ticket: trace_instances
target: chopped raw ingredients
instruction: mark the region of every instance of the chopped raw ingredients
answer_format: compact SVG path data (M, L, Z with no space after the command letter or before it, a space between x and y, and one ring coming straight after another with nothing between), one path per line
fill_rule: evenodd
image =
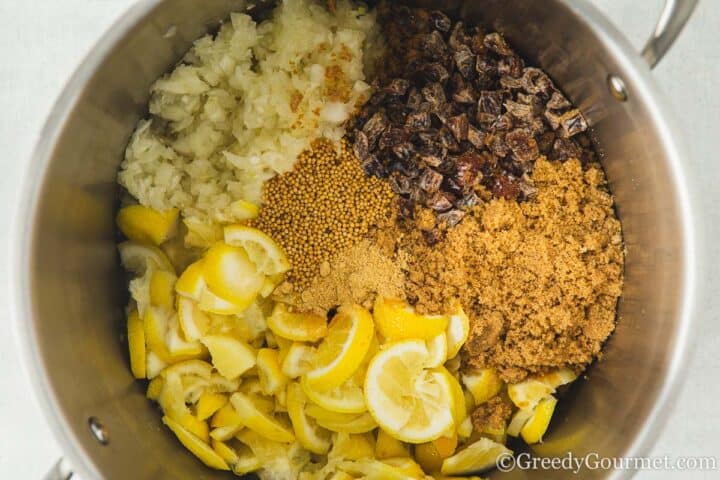
M616 304L622 290L624 260L621 228L603 172L592 150L585 119L542 70L526 65L501 35L451 19L447 14L383 1L374 12L346 1L284 0L261 24L244 14L233 14L217 35L200 38L178 67L153 85L149 120L140 122L130 142L118 179L128 194L116 221L126 240L118 246L123 267L130 273L127 338L132 376L148 380L147 397L161 406L163 422L189 451L210 468L275 480L418 479L465 477L495 468L497 457L513 453L506 445L508 436L536 445L547 433L561 392L599 355L616 322Z

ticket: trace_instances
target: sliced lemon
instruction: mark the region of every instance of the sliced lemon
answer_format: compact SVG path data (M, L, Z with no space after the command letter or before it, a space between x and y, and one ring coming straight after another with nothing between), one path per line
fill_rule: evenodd
M209 290L222 299L243 309L247 308L256 298L263 285L264 278L258 271L246 252L243 248L228 245L224 243L216 243L206 254L203 261L203 275Z
M519 436L521 431L524 426L533 415L533 410L526 410L520 409L513 415L507 428L507 434L511 436L515 437Z
M119 228L124 235L131 240L143 243L152 243L159 246L177 233L177 226L179 213L178 209L173 208L163 212L157 211L151 208L140 205L132 205L127 207L122 208L118 213L116 221Z
M562 368L558 370L541 376L531 378L519 383L508 385L508 394L510 398L517 407L523 410L532 410L542 400L555 392L557 387L570 383L578 377L575 372L568 368Z
M131 370L134 377L139 379L146 377L146 349L144 327L143 321L136 310L132 310L128 315L127 326L127 336L130 360Z
M466 373L461 376L462 382L472 395L476 406L485 402L499 393L502 389L503 383L495 370L490 368L488 368Z
M452 387L443 373L425 369L430 356L425 342L418 340L407 340L390 345L375 356L368 369L364 390L368 410L380 426L395 438L410 443L424 443L440 437L454 427L453 411L454 407Z
M332 448L328 455L328 459L359 460L365 458L372 458L374 451L374 443L371 435L365 434L335 433L333 436Z
M497 459L501 456L512 455L512 451L503 445L486 438L480 438L479 440L471 444L459 452L443 461L441 472L445 475L465 475L475 473L480 473L489 469L496 467Z
M156 353L151 351L147 351L146 356L146 374L147 378L152 380L162 373L163 370L167 367L167 363L164 362Z
M132 242L122 242L118 247L123 267L128 271L140 276L144 275L149 268L153 270L159 269L174 272L174 267L163 251L154 246L140 244Z
M228 425L230 426L218 427L213 429L209 434L212 439L218 441L224 442L229 440L235 437L244 427L243 425Z
M329 432L319 427L315 421L307 416L305 412L305 407L307 400L299 384L294 381L287 386L287 409L295 434L297 440L303 448L316 454L325 454L329 451L330 445L330 436Z
M409 457L410 453L408 445L394 438L381 429L378 430L374 453L376 458L381 460L389 458Z
M448 357L448 343L446 334L443 332L434 337L426 342L426 343L430 357L426 368L434 368L442 366L446 361Z
M457 435L441 437L431 442L416 445L414 451L416 460L425 471L430 472L439 472L445 459L453 455L457 447Z
M195 301L199 301L203 292L206 288L206 285L203 274L204 269L202 260L199 260L189 265L182 273L175 284L176 292L180 295L186 297Z
M198 305L199 309L204 312L220 315L235 315L243 313L247 307L243 305L239 305L228 301L216 295L207 288L202 292Z
M173 309L174 305L174 288L177 278L174 273L163 270L155 270L150 278L149 291L150 304L165 308L169 310Z
M146 397L151 400L157 401L162 391L164 384L164 380L161 376L157 376L148 383L148 387L146 393Z
M211 417L219 410L228 403L228 397L222 394L210 392L204 392L200 397L197 404L197 416L199 420L205 420Z
M536 407L532 416L525 424L520 432L523 439L528 444L532 444L541 442L543 436L547 430L558 400L554 396L549 396L540 401Z
M271 237L256 228L239 225L225 227L224 232L225 242L229 245L243 248L255 264L258 270L264 274L270 276L281 274L289 270L291 266L283 250Z
M259 207L253 203L242 199L230 203L229 212L232 217L237 221L244 221L253 219L257 217L259 213Z
M220 470L231 470L224 459L213 450L210 446L188 431L180 424L168 416L162 418L163 423L173 432L184 446L208 467Z
M467 415L462 422L457 428L457 433L460 438L466 439L470 437L473 433L474 428L472 422L471 417Z
M208 349L212 358L212 362L215 367L222 376L230 380L235 379L254 366L256 362L256 354L253 348L246 343L242 341L227 335L207 335L200 340Z
M557 370L546 374L539 377L538 379L543 382L552 386L554 389L572 382L577 379L577 374L572 370L568 368L561 368Z
M315 342L326 336L328 331L327 321L324 316L308 313L298 313L290 312L285 304L279 303L274 308L272 314L267 320L267 325L272 332L277 336L290 340L304 342Z
M186 339L193 341L198 340L207 333L211 322L210 318L203 312L200 309L194 301L180 296L177 300L177 307L178 321L181 329Z
M339 308L338 312L329 325L328 334L319 345L315 358L315 368L306 374L307 380L314 389L331 389L341 385L352 376L361 364L374 338L374 328L372 316L364 309L358 305L346 305Z
M166 335L168 331L168 327L169 313L157 307L148 307L143 318L145 339L148 350L154 353L163 361L167 363L172 363L171 356L166 344Z
M313 347L297 342L291 344L282 360L282 370L285 375L293 379L304 375L313 368L316 351ZM282 356L282 345L279 339L277 340L281 347L281 358Z
M365 458L352 462L343 462L339 467L353 474L369 480L409 480L423 477L418 477L408 476L406 472L401 469L383 462L369 458Z
M392 467L403 474L408 478L421 480L426 478L425 473L420 465L412 459L408 457L399 457L397 458L388 458L381 461L383 463Z
M210 363L202 360L193 359L177 363L169 367L162 373L166 378L170 373L180 375L181 378L187 376L195 376L210 381L213 375L212 373L213 367Z
M229 427L243 427L242 418L237 413L234 408L230 403L227 403L217 411L212 417L209 425L214 428Z
M458 426L462 423L467 416L467 410L465 398L462 388L456 377L451 374L448 370L443 367L440 367L434 370L441 374L445 379L450 388L452 399L452 412L455 425Z
M341 471L335 471L329 478L329 480L352 480L356 477L354 477L345 472Z
M279 355L278 350L273 349L263 348L258 351L256 360L259 380L262 392L266 395L274 395L284 389L290 379L282 372L279 360Z
M389 299L378 297L374 305L373 314L378 331L387 340L421 339L429 340L446 331L448 324L448 317L441 315L421 315L416 313L413 308L403 301L395 299Z
M262 461L251 451L249 447L239 443L236 447L231 447L222 441L212 440L212 449L225 460L231 468L234 474L241 476L248 473L258 470L262 467Z
M470 325L468 317L460 305L459 304L454 306L454 312L448 316L448 326L446 331L448 347L448 351L447 355L448 359L455 358L469 337Z
M292 443L295 439L294 434L283 425L275 418L263 412L253 401L250 397L242 393L238 392L231 396L231 403L242 420L242 423L248 428L270 440L286 443Z
M334 432L350 433L357 434L369 432L378 426L375 420L368 413L352 414L333 412L327 410L315 404L308 404L306 408L306 413L315 419L319 425Z
M167 324L167 330L165 338L165 343L169 354L169 358L172 363L190 359L199 359L206 356L207 352L201 343L197 341L187 341L182 337L177 316L178 315L174 314L169 317Z
M332 412L345 413L353 414L365 412L367 408L362 388L362 384L358 385L354 379L349 379L341 385L330 390L318 390L303 377L301 381L302 388L305 394L312 402L325 409Z
M184 240L186 247L193 247L206 248L211 246L222 239L223 234L222 227L214 223L194 217L187 217L182 220L188 230Z

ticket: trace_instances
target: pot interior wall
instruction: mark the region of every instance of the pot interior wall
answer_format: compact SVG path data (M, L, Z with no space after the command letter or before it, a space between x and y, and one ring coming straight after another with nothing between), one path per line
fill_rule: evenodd
M147 93L152 81L170 69L201 33L214 29L227 12L244 10L243 1L207 0L169 0L157 5L141 22L115 39L85 88L80 91L53 148L49 164L39 192L29 253L33 329L58 416L80 449L78 457L92 458L87 471L100 477L146 479L173 478L215 479L227 476L204 468L181 448L170 432L161 426L158 411L145 399L143 386L131 378L123 335L125 286L115 247L116 174L128 138L139 118L146 114ZM627 72L628 65L616 59L613 44L597 37L595 29L562 1L488 0L481 2L436 2L501 32L532 62L544 68L589 118L604 153L604 164L616 198L627 246L626 288L619 309L620 320L615 334L608 343L605 358L590 369L587 380L575 385L565 398L545 442L533 453L543 455L596 452L605 457L622 456L644 423L662 385L674 351L683 287L683 232L676 191L660 131L641 95L641 85L626 77L631 96L627 103L616 102L606 89L607 74ZM110 444L101 447L91 436L86 424L91 415L99 419L109 432ZM514 473L503 478L546 478L542 472ZM601 477L608 472L584 472L584 478ZM174 36L165 35L172 25L176 28Z

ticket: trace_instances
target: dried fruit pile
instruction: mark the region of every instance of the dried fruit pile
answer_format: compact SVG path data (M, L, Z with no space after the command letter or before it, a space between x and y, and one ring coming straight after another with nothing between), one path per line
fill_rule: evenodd
M464 210L491 196L522 200L532 197L536 190L528 176L538 156L562 160L577 158L586 163L592 160L589 139L583 134L588 126L583 116L555 86L548 76L539 68L527 67L499 33L486 33L479 27L469 27L460 22L453 23L443 12L417 9L386 3L379 11L388 43L386 69L375 81L375 93L357 117L352 134L353 148L368 174L388 179L396 193L402 197L401 216L412 218L415 205L419 204L435 211L440 223L452 227L464 217Z

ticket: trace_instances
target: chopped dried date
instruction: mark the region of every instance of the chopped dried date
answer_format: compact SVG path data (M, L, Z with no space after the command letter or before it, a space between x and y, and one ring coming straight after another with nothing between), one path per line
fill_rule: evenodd
M492 127L497 131L507 131L512 128L514 124L512 115L505 113L497 117Z
M475 192L470 192L463 197L456 201L455 204L457 208L470 208L480 204L481 200Z
M468 130L469 124L467 115L463 113L463 114L454 116L448 118L446 124L458 142L461 142L467 139L468 135Z
M365 173L369 176L375 176L381 178L387 176L387 171L378 159L373 155L361 160L362 167Z
M450 18L442 12L436 10L429 13L431 22L435 29L442 32L448 32L452 25Z
M555 89L552 82L545 72L535 67L529 67L524 70L522 79L523 87L527 93L536 94L543 94L549 97Z
M502 56L510 56L515 54L510 48L502 35L498 33L490 33L484 37L483 41L483 45L492 51Z
M456 50L453 54L454 62L458 72L466 79L469 80L473 79L475 74L475 69L476 57L472 52L469 47L462 45L460 49Z
M414 146L409 142L403 142L398 144L391 147L390 149L395 157L401 160L405 160L409 159L413 156L414 150Z
M465 28L462 22L457 22L453 28L448 42L450 47L455 50L459 49L463 46L468 46L470 42L470 37L467 33Z
M454 209L447 212L442 213L437 216L439 222L443 224L448 228L454 227L461 222L466 213L458 209Z
M501 175L495 179L492 189L493 194L497 197L503 198L510 200L517 199L520 192L520 187L518 181L508 176Z
M515 55L511 55L503 58L498 62L498 74L505 76L509 76L514 78L518 78L522 76L524 66L522 61L519 57Z
M422 231L423 238L428 246L433 246L442 241L442 234L436 230L432 230L428 231Z
M419 46L422 50L425 56L433 60L444 60L448 53L448 47L440 32L434 31L429 34L416 37L419 43Z
M551 131L547 131L542 133L537 140L539 152L544 155L548 155L551 151L556 137L555 133Z
M502 109L505 98L505 93L502 91L481 91L478 103L478 112L490 114L496 117L502 113Z
M405 95L407 91L410 86L410 82L406 79L400 78L395 78L390 81L390 83L383 88L383 92L389 95L397 96L401 96Z
M426 112L419 111L408 114L405 123L405 127L410 129L419 130L424 130L430 128L431 124L431 118L430 113Z
M444 83L449 79L450 75L447 69L440 63L432 63L424 65L419 71L419 74L425 82L435 82Z
M543 115L545 119L553 130L559 130L562 115L551 110L546 110Z
M409 199L405 198L400 198L398 204L398 214L401 219L413 219L414 217L415 206L415 202Z
M413 110L417 109L423 101L423 97L419 90L415 88L411 88L408 94L406 105L409 108Z
M549 109L560 110L568 108L572 106L571 104L563 94L558 91L555 91L545 106Z
M506 157L511 151L501 134L497 134L492 137L491 141L490 148L493 154L498 157Z
M443 86L439 83L431 83L422 88L422 94L426 101L431 104L434 110L436 111L440 110L441 106L445 104L447 100Z
M557 138L554 143L551 155L552 159L563 161L574 158L580 158L583 153L583 148L572 139L564 138Z
M418 155L419 161L431 167L438 167L443 163L443 158L439 155L434 154L430 153L420 153Z
M568 138L587 130L588 126L584 117L577 108L567 112L560 117L560 132L563 137Z
M402 175L395 174L389 177L389 181L392 188L398 195L405 196L410 194L412 190L412 182L410 178Z
M505 107L508 113L517 119L525 123L529 123L535 115L534 107L523 103L516 102L508 99L505 103Z
M448 193L442 192L437 192L426 200L426 206L437 212L445 212L452 209L453 205L451 200L452 196Z
M506 143L511 150L516 159L524 163L530 162L536 160L539 155L539 151L537 143L531 132L528 129L520 128L507 133L505 137Z
M393 147L408 140L409 135L407 131L403 129L398 128L390 127L382 134L378 142L378 148L382 150L388 149Z
M376 144L380 136L388 126L388 120L386 116L383 112L376 112L365 124L362 131L367 136L369 148L373 148Z
M476 64L476 72L479 74L483 74L491 78L498 76L498 65L496 61L491 58L484 56L476 56L475 66Z
M508 76L504 76L500 78L500 82L501 86L507 89L512 90L517 90L523 88L525 84L524 83L522 78L516 78Z
M427 168L422 171L418 180L418 184L420 188L426 192L430 193L434 193L438 191L443 180L443 175L436 171L430 168Z
M480 172L482 160L480 156L473 152L466 152L457 159L456 166L456 173L453 178L460 187L464 188L472 186L476 181Z
M480 149L484 147L485 140L486 134L477 128L472 125L468 125L468 134L467 139L470 144L477 149Z

